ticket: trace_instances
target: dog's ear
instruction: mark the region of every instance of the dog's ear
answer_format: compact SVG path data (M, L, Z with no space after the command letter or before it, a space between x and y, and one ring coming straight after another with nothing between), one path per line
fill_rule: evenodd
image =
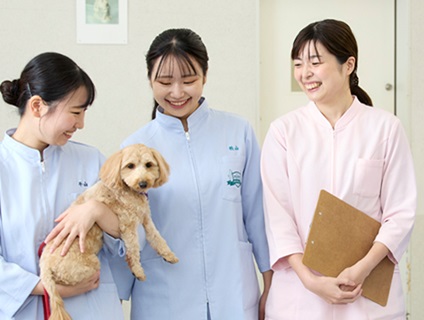
M158 187L162 185L166 182L168 181L168 177L170 173L170 168L168 164L163 157L157 150L150 148L153 155L158 163L160 173L159 177L155 182L153 186L154 187Z
M122 156L123 154L122 150L115 153L107 159L103 165L100 170L100 174L99 175L101 180L108 186L112 188L122 188L123 184L120 173L121 173Z

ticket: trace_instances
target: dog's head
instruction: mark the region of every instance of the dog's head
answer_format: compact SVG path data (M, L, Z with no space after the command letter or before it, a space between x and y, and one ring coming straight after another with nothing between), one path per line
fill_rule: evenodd
M144 192L151 188L159 187L168 180L169 172L169 166L165 160L159 152L142 144L135 144L126 147L117 152L107 159L100 171L100 179L107 185L112 188L123 188L127 187L139 193Z

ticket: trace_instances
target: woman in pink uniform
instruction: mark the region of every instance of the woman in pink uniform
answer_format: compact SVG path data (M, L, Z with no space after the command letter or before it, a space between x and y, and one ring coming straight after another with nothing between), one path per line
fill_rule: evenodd
M416 185L412 158L407 138L398 118L389 112L373 107L370 97L360 88L357 74L358 56L356 40L349 26L343 22L335 20L324 20L307 25L295 38L291 54L294 65L294 76L309 99L308 104L275 120L271 125L263 145L261 167L264 190L265 221L274 276L266 307L268 320L297 319L320 320L405 319L405 306L398 264L409 242L414 222L416 203ZM320 275L303 265L302 258L316 204L321 189L328 191L381 223L381 227L372 247L366 256L335 278ZM396 265L387 305L384 307L362 296L362 284L373 269L387 255Z

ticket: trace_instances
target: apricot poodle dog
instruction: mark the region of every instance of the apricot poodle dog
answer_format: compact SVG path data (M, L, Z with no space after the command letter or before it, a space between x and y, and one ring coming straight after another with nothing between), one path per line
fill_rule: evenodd
M94 199L107 205L118 216L121 235L126 247L126 260L135 277L140 280L145 280L145 274L140 262L140 252L137 229L139 222L144 226L147 241L165 260L171 263L177 263L178 259L158 232L151 218L149 205L146 191L150 188L159 187L168 180L169 166L159 152L142 144L135 144L127 147L114 154L106 160L100 171L100 180L76 199L75 204L81 204L90 199ZM47 244L40 258L40 277L49 296L51 312L50 319L71 319L64 307L64 303L57 290L56 284L74 285L91 276L100 269L100 264L97 254L103 246L102 231L96 224L88 232L85 242L86 249L84 253L80 252L77 238L65 256L60 255L60 247L50 254L51 241Z

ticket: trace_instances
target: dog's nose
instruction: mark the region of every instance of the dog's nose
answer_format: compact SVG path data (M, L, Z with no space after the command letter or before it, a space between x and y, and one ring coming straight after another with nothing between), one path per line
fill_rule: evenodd
M147 182L145 181L143 181L139 183L140 188L144 188L143 189L147 187Z

